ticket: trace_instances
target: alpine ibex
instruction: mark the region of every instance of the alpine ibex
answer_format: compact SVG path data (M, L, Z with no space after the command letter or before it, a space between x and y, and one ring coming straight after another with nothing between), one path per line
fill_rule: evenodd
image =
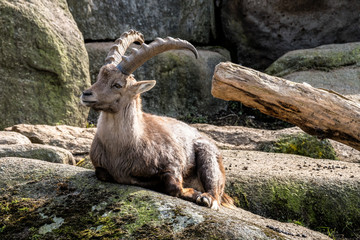
M233 200L224 193L225 175L221 154L215 145L207 138L203 136L195 129L184 123L172 118L156 116L142 112L140 94L151 89L157 81L136 81L132 73L149 59L158 54L173 49L187 49L193 52L197 59L198 53L194 46L184 40L168 37L164 39L158 38L148 45L144 43L143 35L136 31L132 30L122 34L111 48L104 65L100 70L96 83L82 93L81 100L84 105L101 112L98 122L96 134L91 147L90 157L95 169L96 176L99 180L135 185L159 191L191 201L217 210L220 204L229 207L233 206ZM124 55L127 49L134 41L141 44L139 48L134 48L129 56Z

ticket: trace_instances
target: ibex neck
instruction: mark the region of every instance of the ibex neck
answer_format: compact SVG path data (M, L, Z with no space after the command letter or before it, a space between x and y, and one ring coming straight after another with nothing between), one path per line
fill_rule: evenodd
M102 112L99 116L97 133L100 138L104 144L116 144L120 147L121 145L136 144L141 137L143 133L143 114L141 108L141 103L139 97L131 102L122 106L119 112L113 113Z

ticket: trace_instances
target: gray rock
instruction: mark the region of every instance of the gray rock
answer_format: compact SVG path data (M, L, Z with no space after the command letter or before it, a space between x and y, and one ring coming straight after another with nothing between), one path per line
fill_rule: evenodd
M37 144L14 144L12 145L0 145L0 157L20 157L24 158L37 159L49 162L66 164L75 165L75 161L71 153L64 149L57 147L45 145Z
M103 0L94 0L90 1L84 0L67 0L71 12L86 40L114 40L120 36L123 32L134 29L143 33L146 40L153 40L157 37L163 37L170 36L177 37L198 43L208 44L210 40L215 34L215 26L213 1L204 1L206 0L194 1L190 0L182 1L173 0L149 1Z
M313 87L322 88L335 91L360 103L360 83L359 79L360 73L360 42L353 43L339 44L324 45L316 48L292 51L287 53L273 63L266 71L268 74L282 77L292 81L301 83L305 82L313 86Z
M274 1L240 0L225 0L221 2L221 14L222 26L225 37L237 50L236 54L239 62L257 69L264 69L280 56L291 50L314 47L326 44L352 42L360 40L360 20L358 12L353 9L360 9L360 2L356 0L346 0L342 1L332 0L320 0L315 2L307 0L291 1L278 0Z
M93 237L100 238L129 239L151 238L158 239L208 239L212 238L223 239L303 239L302 235L306 235L307 239L331 239L324 235L290 223L282 223L252 214L241 209L230 210L223 208L218 212L183 200L136 187L117 184L106 183L96 180L94 172L77 167L27 159L11 158L0 158L0 194L3 204L13 211L4 212L4 227L1 234L6 239L28 239L35 235L39 238L53 239L68 238L88 239ZM10 218L10 214L18 209L17 214Z
M226 108L227 102L214 98L211 94L211 84L213 72L215 67L218 63L230 60L230 55L228 51L219 47L198 48L199 55L199 59L195 59L191 52L183 50L168 51L152 58L141 67L133 73L138 81L143 80L157 80L156 86L150 91L143 94L143 109L147 112L175 117L211 116ZM89 53L90 65L90 70L92 78L92 82L96 82L96 77L112 44L113 43L89 43L85 45ZM90 118L90 122L96 122L97 114L91 113Z
M281 129L282 130L271 130L250 128L241 126L217 126L206 124L193 124L192 126L198 129L199 131L213 139L218 147L225 150L239 150L262 151L267 148L272 147L275 142L286 136L297 136L304 133L301 129L297 127ZM356 163L360 163L360 151L357 150L339 142L329 140L336 153L337 158L342 161Z
M155 58L151 59L135 72L135 76L137 80L156 79L157 83L153 89L143 94L143 98L144 110L157 114L175 117L194 116L211 116L226 108L227 104L225 101L214 98L211 94L211 86L213 73L216 65L221 62L228 61L229 58L217 52L206 50L199 50L199 59L195 59L192 54L187 51L176 50L164 53L159 55Z
M111 47L114 43L115 42L95 42L91 43L86 43L85 46L88 53L89 59L89 69L90 73L91 81L92 84L96 82L97 78L100 68L104 65L106 56L109 52ZM133 45L132 44L131 48L135 46Z
M336 233L351 239L359 236L360 230L360 167L358 163L352 163L330 160L315 159L289 154L264 153L253 151L229 151L222 151L224 159L224 165L227 175L227 185L226 190L234 199L237 205L256 214L281 221L292 221L300 223L313 229L319 229L325 227L329 229L334 229Z
M75 155L81 155L89 153L91 144L96 132L96 128L82 128L63 125L56 126L42 125L38 125L20 124L5 129L8 131L12 131L20 133L30 139L32 143L45 144L59 147L65 149L69 151Z
M88 68L88 58L81 33L78 29L67 6L66 0L35 0L31 1L21 0L17 1L1 0L0 5L0 47L1 51L0 58L0 129L19 123L45 123L50 124L65 123L71 125L79 125L85 123L88 109L79 106L79 96L82 90L89 86L90 82Z
M31 144L31 142L28 138L23 135L19 133L13 132L4 131L0 131L0 145L20 144Z
M304 132L297 127L278 130L273 130L257 129L239 126L217 126L206 124L191 124L201 132L214 140L219 148L223 149L244 150L253 150L260 151L266 146L271 145L285 135L297 135ZM44 144L61 147L69 151L79 160L87 156L90 150L91 144L96 132L96 128L82 128L67 126L30 125L25 124L21 124L5 129L8 131L12 131L20 133L30 139L34 143ZM349 162L360 163L360 152L352 148L341 143L330 140L331 144L334 148L337 156L340 160ZM6 132L10 134L15 134L12 132Z

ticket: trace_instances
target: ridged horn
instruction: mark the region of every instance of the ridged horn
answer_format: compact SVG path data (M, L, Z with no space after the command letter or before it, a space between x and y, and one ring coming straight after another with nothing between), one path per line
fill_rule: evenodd
M195 47L187 41L179 39L175 39L170 37L164 39L160 38L157 38L152 42L148 45L146 44L142 44L139 49L132 49L132 53L128 56L123 56L121 62L116 67L124 74L129 75L133 73L136 69L142 65L147 61L156 55L169 50L176 49L187 49L193 52L196 58L198 58L198 53Z
M132 29L127 32L124 32L114 43L110 49L110 50L105 60L105 64L112 64L117 65L122 61L122 57L125 53L128 47L134 42L138 42L141 44L145 43L144 42L144 38L142 34Z

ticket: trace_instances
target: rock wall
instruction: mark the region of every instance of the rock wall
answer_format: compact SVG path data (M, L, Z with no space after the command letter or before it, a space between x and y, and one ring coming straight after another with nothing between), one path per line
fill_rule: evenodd
M85 40L90 58L90 71L94 80L106 54L105 48L123 32L132 28L142 32L147 42L157 37L173 36L188 40L199 49L201 58L196 61L181 51L167 53L151 60L135 73L137 79L155 79L159 82L154 90L144 95L144 110L159 114L180 117L203 117L212 116L228 107L226 102L215 100L207 93L214 67L218 62L230 60L262 71L280 56L291 50L315 47L324 44L360 41L360 19L355 9L360 9L360 2L353 0L337 1L333 0L316 2L307 0L293 1L284 0L268 1L240 0L159 1L91 0L46 0L20 1L0 0L0 21L3 26L0 30L0 117L0 129L19 123L84 125L88 109L81 107L78 98L82 91L89 86L88 59L84 44ZM231 58L223 51L214 50L213 46L221 46L227 48L231 54ZM100 45L99 49L90 46L91 44Z
M146 41L152 41L156 37L164 37L168 35L185 39L196 45L218 45L228 48L231 53L232 59L225 59L258 69L263 70L279 57L285 53L292 50L319 46L323 44L347 42L360 40L360 29L356 27L360 22L358 15L347 6L360 7L360 3L354 0L338 1L319 1L315 2L306 0L296 1L279 0L273 1L236 0L210 1L153 1L130 3L124 0L108 1L68 0L70 10L73 14L76 21L86 40L90 42L86 45L90 56L90 70L94 81L110 44L102 41L115 40L121 33L131 28L141 31L145 37ZM153 113L178 117L187 116L212 116L225 109L228 103L214 99L204 91L209 89L205 76L212 76L214 64L207 64L203 61L197 62L179 52L175 54L164 54L151 60L143 67L135 72L136 79L157 79L158 83L155 89L148 93L144 94L144 110ZM92 112L89 118L93 123L97 116ZM226 60L218 57L213 63Z
M53 124L62 123L72 125L80 125L85 122L88 109L79 107L78 97L83 89L90 85L87 53L83 43L83 38L74 21L65 0L52 1L48 0L35 0L30 2L23 0L16 1L0 0L0 7L0 87L0 129L19 123L42 123Z
M226 108L226 102L215 98L211 94L211 90L212 76L216 65L221 62L230 60L228 52L226 50L224 55L218 52L199 48L199 58L195 59L191 53L187 51L173 51L164 53L149 61L140 68L135 75L140 80L153 79L157 80L157 85L151 91L147 92L143 95L144 105L144 109L154 113L176 117L209 116Z
M301 83L305 82L315 87L327 89L331 90L346 96L356 102L360 103L360 83L359 79L360 73L360 42L353 42L355 43L338 44L324 45L316 48L292 51L281 57L272 64L266 71L269 74L279 76L292 81Z
M197 1L189 0L180 1L174 0L159 0L141 1L113 0L68 0L69 7L76 21L86 40L98 40L115 39L119 37L121 33L130 29L136 29L144 34L145 40L149 41L157 37L175 36L190 41L203 44L208 44L215 35L215 30L214 9L213 2L204 0Z
M342 1L332 0L300 0L296 1L286 0L263 1L253 0L222 0L220 5L221 23L225 39L236 49L236 61L250 67L258 69L264 69L273 61L282 55L291 50L315 47L323 44L353 42L360 40L360 20L358 12L353 9L360 9L360 2L356 0L346 0Z

